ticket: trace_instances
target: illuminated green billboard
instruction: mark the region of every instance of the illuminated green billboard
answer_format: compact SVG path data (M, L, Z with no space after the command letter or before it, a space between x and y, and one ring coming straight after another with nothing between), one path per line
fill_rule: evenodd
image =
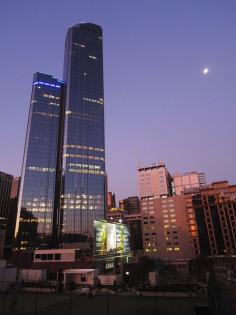
M111 256L126 256L130 255L129 231L126 225L118 223L109 223L105 221L94 221L94 257Z

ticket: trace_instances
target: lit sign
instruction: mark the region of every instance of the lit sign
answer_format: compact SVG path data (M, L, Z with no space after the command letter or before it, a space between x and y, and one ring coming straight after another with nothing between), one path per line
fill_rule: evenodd
M39 84L43 85L48 86L59 88L62 86L58 85L52 84L45 82L40 81L38 82L34 82L33 85L38 85Z
M104 221L94 221L94 256L126 256L130 255L129 231L126 225L117 223L108 223Z

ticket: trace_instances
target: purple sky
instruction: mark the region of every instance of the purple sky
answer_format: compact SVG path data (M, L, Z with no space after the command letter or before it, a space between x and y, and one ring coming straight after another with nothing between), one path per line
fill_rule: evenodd
M51 74L58 78L62 78L64 43L67 28L79 22L92 22L102 25L104 33L104 65L106 120L106 147L107 169L109 177L109 189L117 194L117 199L137 194L137 178L136 173L138 162L142 165L164 160L170 172L205 171L208 181L227 179L232 183L236 183L236 139L236 0L208 0L152 0L142 1L132 0L106 1L72 0L66 1L42 0L37 2L30 0L17 1L5 1L1 3L0 14L0 36L1 40L0 79L1 95L0 118L0 170L16 175L20 175L33 74L37 71ZM209 67L211 73L207 76L203 76L200 71L205 67Z

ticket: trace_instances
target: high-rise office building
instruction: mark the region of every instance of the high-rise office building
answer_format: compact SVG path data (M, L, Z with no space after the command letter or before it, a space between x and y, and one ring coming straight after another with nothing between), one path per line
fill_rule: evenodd
M13 176L10 175L3 172L0 172L0 259L2 259L5 244L7 225L8 221L8 217L10 205L10 197L12 184Z
M226 181L213 183L207 187L202 188L198 193L186 195L189 204L188 211L192 216L192 225L190 225L190 232L195 233L198 241L196 249L198 245L198 253L203 256L232 255L236 255L236 185L231 185Z
M104 111L103 88L103 53L102 30L100 26L88 23L81 23L70 28L67 34L65 46L64 73L64 81L58 80L49 75L38 73L34 76L23 163L16 228L16 232L19 241L18 246L23 248L52 244L56 246L58 242L77 241L89 236L93 236L93 220L104 218L106 203L105 145L104 136Z
M67 34L65 48L64 71L64 81L66 85L65 114L64 142L63 151L63 190L61 204L63 220L62 229L62 239L66 241L66 239L75 240L80 235L93 236L93 221L99 219L104 218L106 202L105 155L104 128L104 107L103 84L103 47L102 30L100 26L88 23L81 23L70 28Z
M56 177L60 156L59 147L60 138L59 135L61 128L62 103L63 83L50 75L39 73L35 73L33 80L31 99L28 122L25 146L22 170L22 173L18 206L18 213L16 227L19 242L18 246L22 248L48 244L51 240L53 225L54 206L56 186Z
M185 195L179 196L171 196L167 197L153 196L143 197L141 201L141 209L142 225L143 239L144 255L173 260L180 259L191 259L196 255L192 244L192 240L189 234L188 223L188 218L186 212L186 204Z
M172 261L187 260L195 257L199 252L195 230L190 232L193 227L188 227L192 222L192 213L188 217L186 196L184 194L185 188L201 188L199 173L188 173L176 176L174 181L166 168L163 162L146 167L138 168L139 184L139 188L141 199L141 218L142 226L143 248L145 255L167 259ZM176 197L175 184L177 188L177 195Z
M4 172L0 172L0 230L6 230L7 225L7 221L10 203L10 196L13 178L13 176L5 173Z
M171 184L172 182L172 178L165 165L163 161L158 164L153 164L149 166L143 167L139 167L138 170L139 192L140 197L153 196L168 196L172 194L172 188Z

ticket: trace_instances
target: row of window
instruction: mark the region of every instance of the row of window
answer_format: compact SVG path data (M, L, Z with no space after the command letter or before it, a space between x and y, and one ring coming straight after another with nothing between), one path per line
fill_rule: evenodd
M56 171L55 170L54 168L42 167L33 166L29 166L28 168L30 171L43 172L47 172L51 173Z
M104 152L104 149L102 148L90 146L86 146L76 145L68 144L63 147L65 148L74 148L78 149L91 150L97 151Z
M40 260L44 260L42 261L49 260L61 260L61 254L59 253L55 253L57 254L35 254L35 259Z
M72 205L68 206L70 205L62 205L62 208L65 209L80 209L87 210L87 209L91 210L95 209L99 209L101 208L101 204L100 206L87 206L75 205L77 206Z
M83 100L89 102L96 103L101 105L105 104L104 103L102 98L97 99L85 98L84 96Z
M69 163L69 166L72 167L76 167L94 169L99 169L102 167L98 165L93 165L89 164L88 166L88 164L74 163Z
M69 168L68 172L69 171L71 173L75 173L90 174L101 175L105 175L105 172L101 171L92 170L82 169L75 169Z
M35 222L40 223L51 223L51 219L45 218L29 218L31 219L20 218L20 221L26 223L31 223Z
M167 251L180 251L180 248L178 247L167 247Z
M88 195L84 194L80 195L76 195L76 196L72 194L64 194L66 195L61 195L61 198L70 198L68 199L73 198L79 198L86 199L84 198L93 199L93 198L100 199L101 197L101 195Z
M60 98L60 97L49 94L43 93L45 94L42 94L44 98L56 99L59 100Z
M78 157L80 158L87 159L98 160L105 161L105 158L96 156L92 156L77 154L64 154L64 157L74 158Z

